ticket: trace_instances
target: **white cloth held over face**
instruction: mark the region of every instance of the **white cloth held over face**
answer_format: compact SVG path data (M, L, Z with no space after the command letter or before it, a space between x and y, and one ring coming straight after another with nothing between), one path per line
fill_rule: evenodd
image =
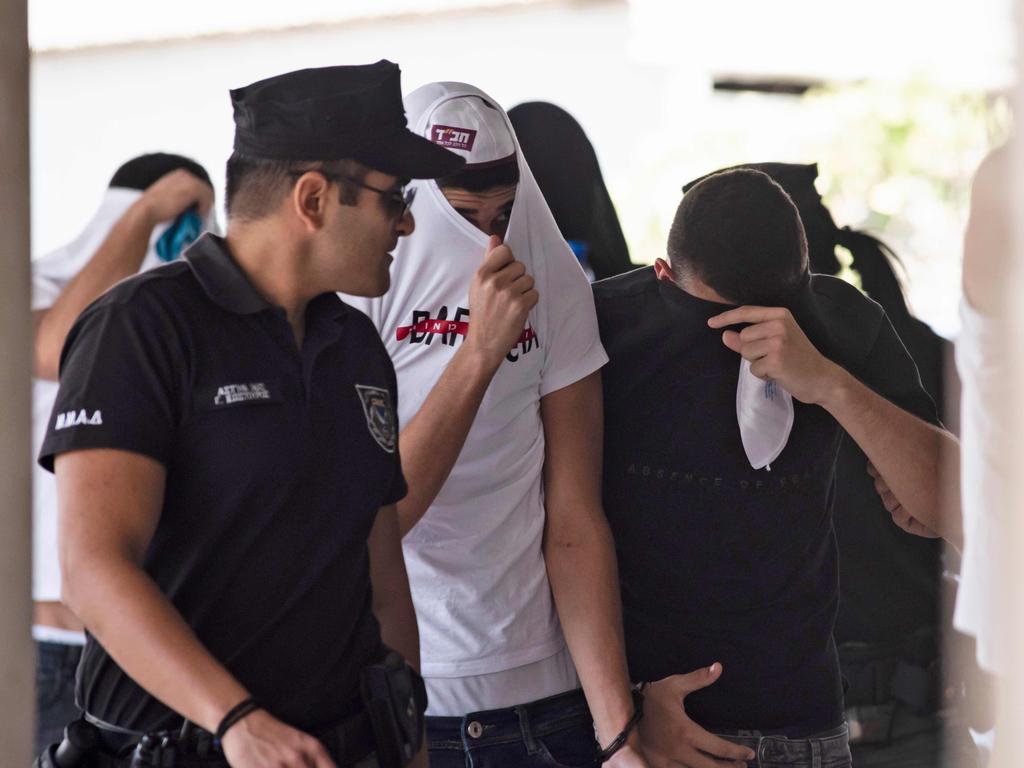
M70 242L33 261L32 310L47 309L54 303L64 288L85 266L105 240L113 227L142 195L141 191L127 188L111 187L106 190L97 211L79 234ZM156 225L151 234L147 250L138 270L142 272L163 263L156 253L156 243L173 222L169 220ZM206 230L217 233L215 217L212 208L206 219Z
M792 396L773 379L764 380L752 374L749 360L741 358L739 375L737 383L736 408L742 443L751 466L756 470L766 467L770 470L770 463L776 460L786 446L794 421L794 409Z

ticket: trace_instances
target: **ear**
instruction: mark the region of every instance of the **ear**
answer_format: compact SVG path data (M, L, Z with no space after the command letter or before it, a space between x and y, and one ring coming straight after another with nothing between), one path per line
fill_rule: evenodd
M675 275L669 262L662 258L656 258L654 265L656 278L659 280L676 284Z
M303 228L310 233L314 233L323 227L328 200L329 188L329 182L320 172L310 171L299 177L291 191L290 200L292 212Z

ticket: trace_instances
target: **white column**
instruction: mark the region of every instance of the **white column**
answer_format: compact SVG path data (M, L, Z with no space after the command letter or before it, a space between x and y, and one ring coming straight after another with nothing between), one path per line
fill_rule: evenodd
M1014 768L1021 764L1017 745L1024 722L1024 557L1015 557L1000 575L1000 584L1010 598L1004 604L1011 607L998 630L1006 634L1007 648L1016 649L1008 655L1008 667L998 689L995 750L989 768ZM1024 345L1021 341L1024 330L1024 309L1020 299L1024 276L1024 216L1016 215L1007 227L1011 242L1007 244L1010 255L1003 273L986 276L1004 291L1007 323L1003 353L1007 356L1007 369L1012 380L1011 392L1020 393L1024 384ZM1003 191L1012 201L1005 210L1024 211L1024 61L1024 8L1019 0L1012 3L1016 32L1017 81L1011 95L1016 123L1009 159L1012 168L1007 186ZM1012 477L1000 478L1005 485L1001 515L1010 522L1006 534L1012 543L1011 551L1024 553L1024 475L1019 471ZM1024 411L1016 395L1011 401L991 403L1001 422L1008 425L1006 442L999 447L1013 460L1007 464L1018 470L1024 469Z
M1010 638L1010 647L1017 651L1009 657L1009 668L1000 688L996 737L996 748L992 768L1007 768L1020 765L1019 750L1014 747L1024 726L1024 617L1024 558L1014 558L1009 572L1002 574L1002 584L1011 596L1012 615L1006 617ZM1006 276L993 276L993 279L1005 278L1004 289L1008 295L1008 343L1004 353L1010 357L1013 392L1020 393L1024 384L1024 345L1021 334L1024 330L1024 308L1021 304L1021 290L1024 283L1024 216L1017 215L1012 222L1012 256ZM1007 210L1024 211L1024 5L1018 0L1013 3L1016 25L1017 82L1012 95L1016 126L1010 161L1013 169L1008 193L1013 201ZM1002 510L1013 527L1008 532L1015 552L1024 552L1024 476L1018 474L1012 478L1005 478L1008 488L1006 509ZM992 404L1012 426L1009 430L1009 445L1004 446L1014 461L1010 466L1024 469L1024 412L1019 401Z
M26 0L0 0L0 213L0 436L0 764L19 767L31 765L34 724L34 658L30 630L31 623L30 390L30 343L29 290L30 252L29 182L29 65Z

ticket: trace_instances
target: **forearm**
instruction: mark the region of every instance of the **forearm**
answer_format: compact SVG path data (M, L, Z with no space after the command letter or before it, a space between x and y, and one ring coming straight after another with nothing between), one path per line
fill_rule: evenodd
M456 353L417 413L400 434L402 467L409 489L407 496L397 504L400 534L404 536L416 524L436 498L457 460L495 371L470 347L463 345Z
M383 642L400 653L413 668L419 670L419 642L418 631L400 537L395 506L388 505L380 509L369 537L370 574L373 599L373 611L379 622Z
M586 534L574 539L561 539L554 536L546 537L544 551L547 570L559 618L591 711L601 746L607 746L623 728L633 713L633 705L625 659L618 577L613 542L606 522L602 518L588 527Z
M389 558L383 574L375 576L373 584L374 604L373 609L380 625L382 640L389 647L397 651L404 657L408 664L418 671L420 667L420 657L418 627L400 545L396 540L396 552Z
M625 658L618 576L613 540L601 503L601 478L603 434L601 375L596 371L582 379L541 399L546 445L544 473L546 514L544 542L545 562L559 618L590 707L600 743L604 748L620 733L634 712ZM631 735L630 746L636 746L636 733Z
M395 594L387 607L375 608L375 613L381 628L382 641L389 647L399 652L410 666L419 671L420 663L418 628L412 602L407 589L404 598L399 599Z
M76 568L65 576L65 595L73 609L104 648L131 678L155 697L184 717L213 732L225 713L249 693L202 645L180 615L147 575L135 564L127 560L91 554L88 567Z
M959 444L956 438L946 430L927 423L875 393L839 366L834 366L832 377L834 381L821 405L827 409L862 450L881 475L895 497L908 513L956 545L962 538L959 515L943 515L945 509L958 509L958 504L945 504L944 493L959 498L958 468Z
M148 211L140 198L114 226L99 248L83 269L75 276L50 308L42 312L36 327L34 371L38 378L57 380L60 353L70 328L85 307L117 282L138 272L145 255L154 224Z

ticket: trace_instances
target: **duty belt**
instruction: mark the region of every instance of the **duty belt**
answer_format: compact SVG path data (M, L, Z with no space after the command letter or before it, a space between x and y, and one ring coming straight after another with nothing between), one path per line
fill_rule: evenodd
M144 734L123 729L89 717L74 722L67 727L62 744L50 746L35 763L36 768L228 768L228 764L213 736L201 729L187 726L180 731L163 731ZM313 733L340 767L355 766L374 754L375 748L370 721L365 712L360 712L335 725Z
M896 703L903 705L919 716L933 712L942 707L944 682L937 633L930 628L913 633L904 643L865 643L851 642L843 643L838 649L841 669L848 686L845 695L846 706L864 708Z
M843 643L838 649L842 672L848 686L845 694L846 718L849 725L851 744L887 743L895 737L930 728L934 713L944 706L946 694L936 631L928 627L913 633L901 643Z

